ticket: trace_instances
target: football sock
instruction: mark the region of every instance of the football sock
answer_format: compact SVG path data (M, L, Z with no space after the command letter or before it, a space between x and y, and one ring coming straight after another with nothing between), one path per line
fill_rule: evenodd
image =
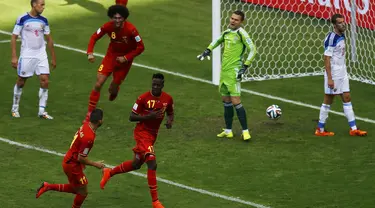
M38 114L40 115L44 113L45 112L46 104L47 106L48 93L48 89L40 88L39 93L39 112Z
M346 117L348 120L349 125L352 130L357 130L356 124L355 117L353 109L351 102L346 102L348 103L343 103L343 107L344 113Z
M93 90L92 90L90 95L88 108L88 112L92 112L95 109L98 102L100 98L100 92Z
M224 117L226 126L226 130L231 130L232 128L233 119L234 113L233 104L230 102L223 102L224 104Z
M12 111L18 111L19 109L19 104L22 92L22 88L18 87L16 83L14 87L14 91L13 102Z
M247 122L246 112L242 104L240 103L236 105L235 106L236 110L238 119L239 119L241 126L243 130L247 130L248 129Z
M326 121L328 117L328 114L330 109L330 105L322 103L324 104L321 105L319 117L318 127L320 130L320 132L324 132L324 129Z
M132 165L132 160L128 160L130 161L126 161L115 167L111 170L110 175L112 176L118 174L124 173L134 170L133 166Z
M156 171L157 170L154 170L148 169L147 176L148 183L150 191L150 192L152 199L153 202L158 200L157 186Z
M87 195L76 194L76 197L74 198L74 202L72 206L72 208L80 208L84 201L87 196Z
M75 193L74 189L73 188L70 184L49 184L47 187L48 190L51 190L61 192L71 193Z

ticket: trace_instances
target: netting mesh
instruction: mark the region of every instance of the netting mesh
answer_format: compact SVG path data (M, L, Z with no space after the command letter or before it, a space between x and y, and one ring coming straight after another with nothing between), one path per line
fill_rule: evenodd
M328 0L248 0L247 3L237 0L220 0L221 4L221 31L227 29L229 18L233 11L238 10L242 10L245 14L244 28L250 35L257 47L258 53L247 74L244 81L255 80L278 79L280 78L322 75L324 71L323 54L324 50L323 41L328 32L332 30L329 20L323 18L338 12L334 4L327 8L323 11L318 9L306 11L301 11L301 5L318 1L331 2ZM350 24L346 33L347 53L347 64L350 78L358 81L375 84L375 34L374 30L375 24L375 11L373 11L373 7L369 7L370 13L369 17L362 19L359 25L355 29L356 42L351 41L352 35ZM345 18L348 23L350 23L350 13ZM350 44L355 44L356 48L354 52ZM294 11L293 8L299 8L300 11ZM349 5L342 4L344 9ZM340 3L340 0L330 1ZM361 6L358 11L364 8ZM352 58L355 53L355 59Z

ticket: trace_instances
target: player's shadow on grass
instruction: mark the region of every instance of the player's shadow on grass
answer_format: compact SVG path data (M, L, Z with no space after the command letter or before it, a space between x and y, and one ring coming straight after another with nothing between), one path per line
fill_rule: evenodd
M284 122L283 122L276 120L270 120L269 121L265 121L261 122L265 125L266 125L274 127L280 127L284 125Z
M76 4L92 12L99 13L101 13L106 14L107 12L107 8L106 8L101 4L93 1L87 0L65 0L66 4L62 4L62 6L65 6L72 5Z

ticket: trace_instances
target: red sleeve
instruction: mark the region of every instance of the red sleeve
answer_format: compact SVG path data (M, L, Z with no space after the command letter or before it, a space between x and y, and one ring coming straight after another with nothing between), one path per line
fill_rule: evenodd
M104 24L103 26L98 29L95 33L93 33L91 37L88 45L87 54L92 53L93 53L94 49L94 47L97 41L104 36L107 32L108 28L107 24Z
M133 61L134 58L139 55L144 51L144 46L143 41L140 36L136 28L133 25L132 30L132 36L133 40L131 41L135 41L136 45L136 49L131 51L125 55L125 58L129 61Z
M168 103L167 110L166 108L167 115L174 115L174 106L173 99L174 98L170 97L170 101Z
M138 96L138 98L134 104L132 110L133 113L138 114L142 113L144 109L144 97L143 99L141 95L139 98Z
M122 5L126 7L128 2L128 0L116 0L116 4L118 4Z
M86 157L89 153L91 149L93 146L93 138L90 136L84 136L81 141L81 143L79 149L79 155L84 156L82 157Z

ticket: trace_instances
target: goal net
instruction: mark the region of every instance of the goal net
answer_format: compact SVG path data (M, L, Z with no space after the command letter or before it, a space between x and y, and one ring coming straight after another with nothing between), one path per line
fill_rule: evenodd
M323 41L328 32L332 30L329 18L335 13L343 14L348 25L346 34L347 52L347 63L350 79L375 85L375 0L212 0L213 28L213 39L228 27L230 15L236 10L242 10L245 14L244 28L249 34L257 47L258 53L243 81L274 79L320 75L324 72L323 54L324 50ZM217 84L220 71L220 49L213 52L213 82Z

